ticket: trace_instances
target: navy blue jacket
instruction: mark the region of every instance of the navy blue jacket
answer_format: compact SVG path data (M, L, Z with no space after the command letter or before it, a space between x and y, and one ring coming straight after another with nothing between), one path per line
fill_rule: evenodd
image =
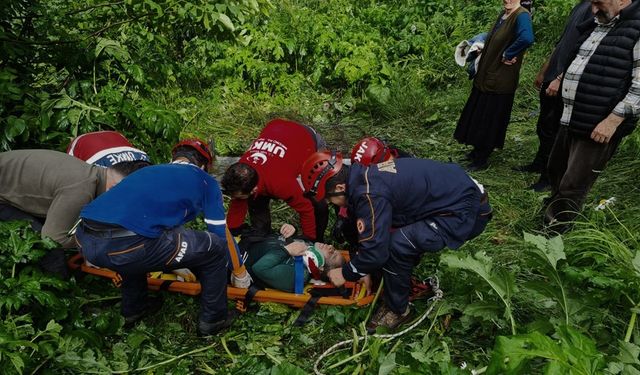
M342 268L345 279L353 281L382 267L389 257L389 247L392 228L400 228L426 219L430 219L437 222L440 228L438 233L449 248L455 249L461 246L468 237L474 227L482 194L478 186L459 165L443 163L426 159L403 158L367 167L357 164L351 165L347 186L347 199L349 210L357 220L359 236L358 254ZM445 216L449 219L440 221L439 217Z

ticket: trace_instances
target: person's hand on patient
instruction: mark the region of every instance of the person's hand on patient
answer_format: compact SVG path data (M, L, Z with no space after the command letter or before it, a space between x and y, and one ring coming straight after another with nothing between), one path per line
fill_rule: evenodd
M305 243L301 241L295 241L285 246L285 248L290 255L293 256L299 256L303 255L306 251L308 247L309 246Z
M283 224L281 228L280 229L280 233L283 237L288 238L292 236L296 233L296 230L294 226L290 224Z

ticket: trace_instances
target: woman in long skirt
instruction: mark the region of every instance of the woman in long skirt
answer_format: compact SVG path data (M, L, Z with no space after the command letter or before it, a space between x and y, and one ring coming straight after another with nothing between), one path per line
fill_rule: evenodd
M530 14L526 9L521 6L519 0L503 0L503 9L485 43L473 84L473 88L461 115L454 134L455 139L461 143L473 146L473 149L467 156L471 162L467 170L474 171L486 169L488 165L488 159L494 148L503 148L507 127L509 122L523 56L525 51L533 42L533 33Z

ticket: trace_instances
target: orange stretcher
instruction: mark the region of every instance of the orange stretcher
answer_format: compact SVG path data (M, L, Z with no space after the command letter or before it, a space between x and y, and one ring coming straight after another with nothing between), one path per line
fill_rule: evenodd
M365 286L359 282L347 282L342 289L342 294L326 295L329 291L336 288L332 284L320 285L306 284L303 295L271 289L259 290L252 296L251 300L259 302L273 302L287 305L297 308L303 308L314 296L324 295L316 299L318 304L333 305L343 305L364 306L373 302L375 295L367 295ZM150 273L147 278L148 288L154 291L165 290L194 296L199 294L201 290L200 283L165 279L161 277L152 277ZM72 269L111 280L115 287L120 287L122 280L119 274L114 271L103 268L97 268L87 265L81 254L76 254L68 260L68 266ZM227 290L228 299L235 300L237 309L244 312L247 308L245 300L249 289L238 288L228 285ZM348 253L343 252L343 256L348 260Z

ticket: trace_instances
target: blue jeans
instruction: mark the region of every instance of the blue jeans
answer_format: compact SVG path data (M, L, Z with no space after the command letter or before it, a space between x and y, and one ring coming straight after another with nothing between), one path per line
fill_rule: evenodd
M116 238L110 236L108 229L99 236L85 232L83 225L79 225L76 236L84 257L94 265L110 269L120 274L122 278L122 314L127 317L140 313L145 309L147 294L147 273L157 271L169 271L180 268L188 268L195 274L201 285L201 302L200 321L209 323L225 319L227 315L227 297L226 293L227 281L227 255L224 243L219 237L209 232L190 230L180 227L167 230L158 238L150 238L138 235Z

